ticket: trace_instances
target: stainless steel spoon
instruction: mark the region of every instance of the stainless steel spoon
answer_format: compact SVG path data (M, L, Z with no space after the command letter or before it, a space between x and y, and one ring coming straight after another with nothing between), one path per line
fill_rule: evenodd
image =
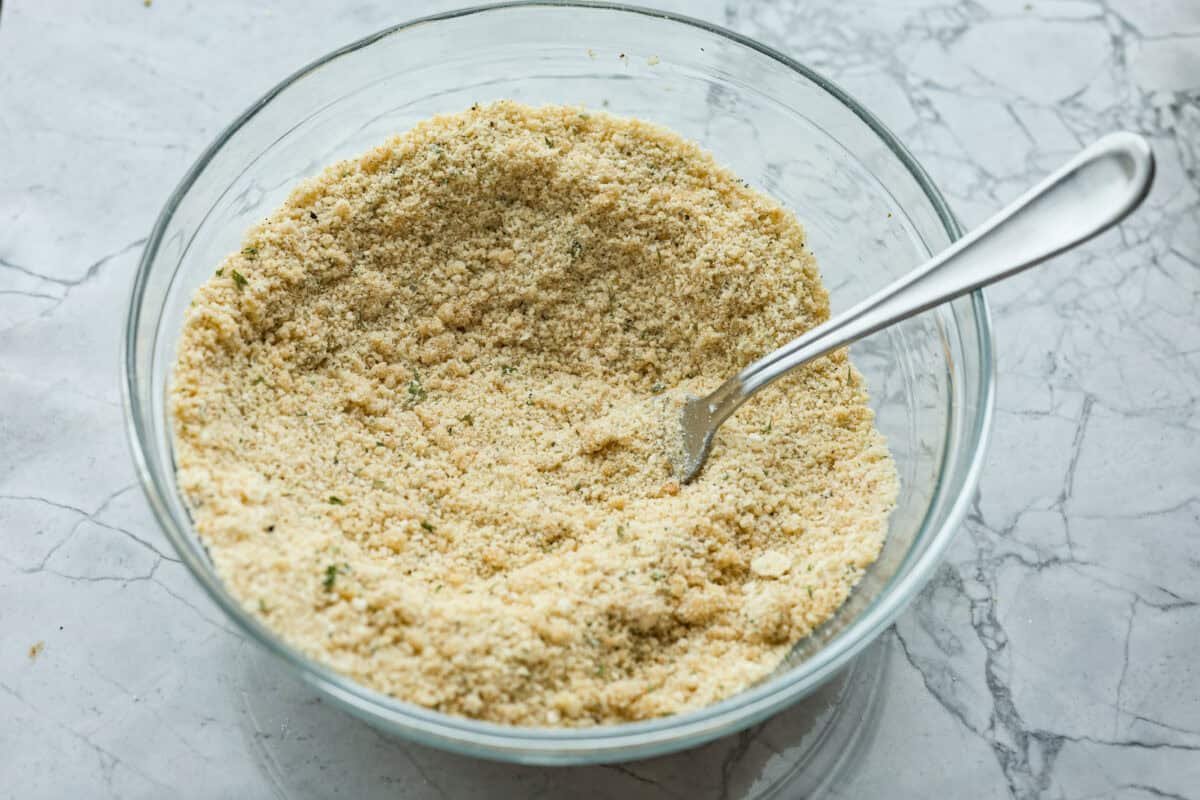
M989 220L910 273L845 312L834 317L746 367L704 398L688 397L681 414L681 454L675 464L680 481L685 483L696 477L706 461L718 427L755 393L799 366L886 327L990 283L996 282L1070 249L1122 220L1142 202L1152 183L1155 162L1150 147L1140 135L1120 131L1101 138Z

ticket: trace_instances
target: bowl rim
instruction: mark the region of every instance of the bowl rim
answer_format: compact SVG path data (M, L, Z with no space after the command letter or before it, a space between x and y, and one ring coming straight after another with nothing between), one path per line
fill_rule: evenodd
M805 669L792 669L722 701L692 711L651 720L579 729L510 726L444 714L370 689L305 656L247 612L195 552L168 509L163 490L153 476L145 442L153 440L144 423L146 412L138 396L137 355L142 303L153 262L169 224L188 191L229 139L279 94L324 65L385 38L420 26L476 15L531 8L600 10L654 18L699 29L764 55L816 85L857 116L903 164L931 204L951 240L960 238L964 231L932 180L902 142L879 120L831 80L772 47L718 25L673 12L599 0L514 0L464 7L395 24L329 52L285 77L228 124L190 167L165 202L144 247L126 304L121 384L127 439L141 487L156 519L193 576L217 605L254 641L288 664L300 677L350 712L420 743L479 757L532 764L582 764L646 757L691 747L743 729L795 702L828 680L884 631L927 582L942 557L974 496L990 436L995 400L995 361L990 310L981 290L969 294L979 351L978 402L962 433L968 458L961 470L962 486L925 550L853 623L859 635L839 637L804 660ZM942 493L944 472L939 474L934 499Z

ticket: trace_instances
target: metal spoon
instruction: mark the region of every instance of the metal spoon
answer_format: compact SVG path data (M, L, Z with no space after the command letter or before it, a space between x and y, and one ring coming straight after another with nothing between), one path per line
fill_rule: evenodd
M675 465L681 483L694 479L706 461L718 427L753 394L803 364L925 310L1026 269L1075 246L1122 220L1144 200L1152 182L1155 162L1150 147L1142 137L1127 131L1105 135L989 220L910 273L860 303L756 361L703 398L688 397L681 414L681 455Z

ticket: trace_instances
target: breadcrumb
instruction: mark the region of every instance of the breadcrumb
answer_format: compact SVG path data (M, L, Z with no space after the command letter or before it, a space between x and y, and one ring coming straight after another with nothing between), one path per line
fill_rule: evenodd
M736 693L770 673L794 643L835 612L880 549L897 489L895 466L874 423L861 377L840 351L805 367L755 399L724 425L703 474L687 486L674 481L662 427L685 394L708 391L752 359L828 318L828 299L796 218L675 134L647 123L569 108L500 102L431 120L300 185L196 293L182 332L171 390L178 480L220 575L240 601L291 645L367 686L443 712L510 724L580 726L645 719L697 708Z

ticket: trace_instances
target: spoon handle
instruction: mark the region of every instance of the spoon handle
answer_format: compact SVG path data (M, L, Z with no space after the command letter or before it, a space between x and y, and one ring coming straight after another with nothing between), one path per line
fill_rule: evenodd
M711 416L723 420L753 393L798 366L906 318L1021 271L1065 251L1116 224L1137 207L1148 193L1154 174L1154 159L1149 145L1140 135L1117 131L1098 140L1001 211L923 265L849 309L746 367L731 382L712 393Z

